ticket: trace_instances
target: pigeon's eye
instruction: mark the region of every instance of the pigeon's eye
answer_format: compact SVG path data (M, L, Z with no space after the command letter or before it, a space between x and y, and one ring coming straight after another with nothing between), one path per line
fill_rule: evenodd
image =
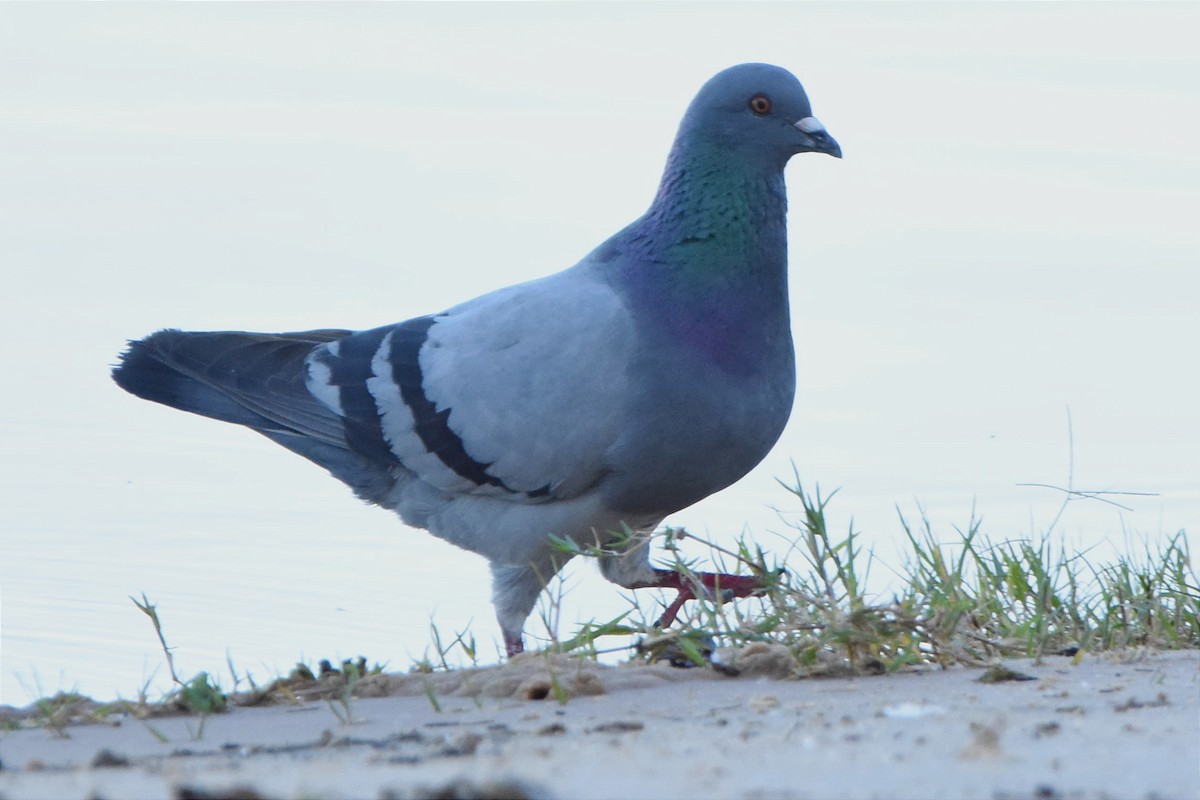
M767 96L759 94L750 99L749 104L751 111L757 115L762 116L767 114L771 111L772 105L771 101Z

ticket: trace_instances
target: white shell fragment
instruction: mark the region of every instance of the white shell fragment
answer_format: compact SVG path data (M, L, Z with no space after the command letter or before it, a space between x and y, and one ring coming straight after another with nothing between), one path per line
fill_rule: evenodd
M930 716L941 716L947 713L945 709L936 705L921 703L904 702L886 707L881 709L882 716L894 719L913 719Z

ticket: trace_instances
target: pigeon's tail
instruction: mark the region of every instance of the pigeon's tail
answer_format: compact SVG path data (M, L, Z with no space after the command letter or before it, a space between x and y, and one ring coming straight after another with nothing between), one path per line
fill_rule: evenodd
M112 373L115 383L138 397L210 418L246 426L318 464L349 485L364 499L376 501L391 483L380 470L367 462L347 444L342 420L307 390L307 356L316 346L346 337L350 331L324 330L277 334L234 332L187 332L167 329L131 343Z
M305 357L315 346L346 336L348 331L328 330L286 334L267 334L232 332L187 332L164 329L144 339L132 342L113 372L115 383L136 396L189 412L258 429L271 429L282 425L304 434L314 421L332 421L336 418L307 392Z

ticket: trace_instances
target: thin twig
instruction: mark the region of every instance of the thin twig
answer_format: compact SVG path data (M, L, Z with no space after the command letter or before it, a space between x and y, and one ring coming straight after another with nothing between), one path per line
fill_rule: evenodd
M171 649L166 643L159 618L155 607L143 591L141 603L130 595L131 601L144 613L150 618L165 656L172 680L181 687L186 685L179 678L175 670Z
M1069 457L1068 468L1068 477L1066 495L1062 505L1048 528L1046 532L1047 535L1054 530L1070 502L1072 498L1073 488L1074 462L1073 431L1073 425L1069 404L1066 409L1068 432L1068 453Z
M1047 488L1066 493L1072 497L1078 497L1086 499L1094 499L1109 504L1126 511L1133 512L1132 508L1102 496L1107 495L1150 497L1157 497L1160 493L1152 492L1141 492L1106 490L1078 490L1042 483L1018 483L1017 486L1024 487L1030 487Z
M711 549L728 556L733 559L742 563L749 567L755 572L761 572L759 566L740 554L719 546L714 543L704 539L681 528L676 529L671 529L673 538L677 540L685 538L691 539Z

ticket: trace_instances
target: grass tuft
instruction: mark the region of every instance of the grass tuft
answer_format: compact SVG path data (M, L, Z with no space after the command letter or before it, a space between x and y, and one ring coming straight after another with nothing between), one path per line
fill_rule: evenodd
M956 528L949 538L936 533L922 508L916 522L899 513L907 546L896 590L886 599L868 595L865 588L874 556L864 552L853 525L841 536L830 532L825 511L834 494L808 493L798 480L785 487L799 502L802 513L792 526L796 534L781 560L770 560L762 549L742 538L734 550L713 547L719 569L763 576L765 588L761 596L733 604L720 598L692 601L669 633L660 632L633 610L604 625L586 624L572 637L557 644L558 650L591 654L605 651L596 640L609 636L643 635L642 656L652 658L669 638L671 658L698 661L706 658L695 643L713 641L717 647L741 648L757 643L783 645L794 657L797 674L822 674L832 669L872 672L916 664L987 664L1002 656L1035 657L1142 646L1167 649L1200 647L1200 594L1183 530L1156 547L1147 544L1139 554L1098 565L1052 541L1048 533L1040 539L989 540L973 515L965 530ZM672 558L671 568L694 579L693 563L679 555L680 531L666 531L664 549Z

